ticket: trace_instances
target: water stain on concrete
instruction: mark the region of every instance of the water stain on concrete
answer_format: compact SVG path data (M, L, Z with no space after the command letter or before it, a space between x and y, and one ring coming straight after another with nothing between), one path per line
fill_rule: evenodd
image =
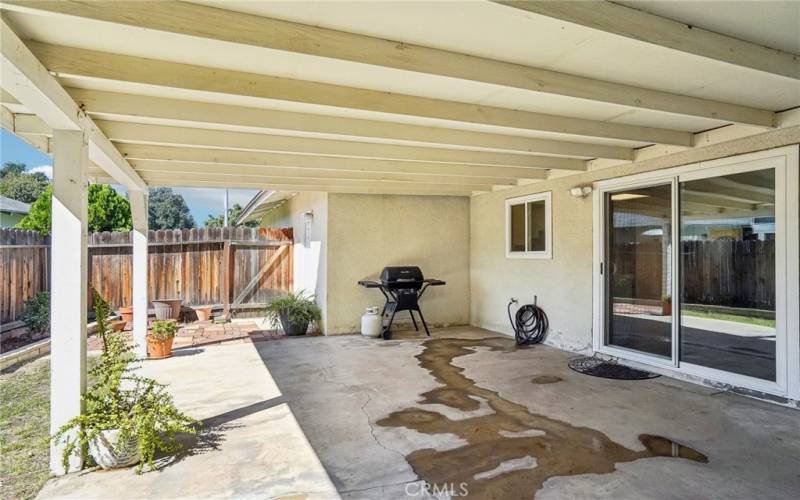
M466 445L446 450L418 449L405 457L417 476L430 484L458 488L463 482L472 498L531 498L547 479L558 476L612 473L618 463L654 457L675 457L707 464L706 455L661 436L640 435L639 439L646 450L636 451L615 442L601 432L531 412L527 407L504 398L494 391L481 387L462 373L464 369L451 364L455 358L473 353L475 348L487 348L494 351L511 351L515 349L513 340L502 338L472 339L437 338L426 341L422 352L417 357L419 364L444 386L422 394L420 404L439 404L465 411L477 408L480 400L485 400L494 413L454 421L440 413L416 407L400 410L377 422L379 426L408 428L427 434L454 434L466 441Z
M562 378L557 376L551 375L537 375L539 376L534 376L531 380L532 383L537 384L550 384L559 382L563 380Z

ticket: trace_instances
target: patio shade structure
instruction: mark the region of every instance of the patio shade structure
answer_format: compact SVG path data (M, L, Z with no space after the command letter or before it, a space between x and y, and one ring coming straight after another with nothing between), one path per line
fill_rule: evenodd
M144 356L147 300L147 186L189 186L377 194L466 196L650 158L800 124L799 59L792 53L705 30L618 4L555 2L388 3L374 6L354 3L305 4L270 2L63 2L2 0L2 14L2 125L54 157L53 248L53 352L52 425L56 427L81 411L79 398L85 387L87 182L123 184L129 191L134 223L134 338L138 355ZM53 451L53 472L63 474L56 445Z

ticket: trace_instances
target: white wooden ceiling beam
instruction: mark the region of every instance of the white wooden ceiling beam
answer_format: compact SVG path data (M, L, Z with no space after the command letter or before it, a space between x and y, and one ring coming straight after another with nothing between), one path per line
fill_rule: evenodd
M49 70L60 76L95 79L193 91L317 105L494 126L641 142L691 146L691 134L687 132L552 115L377 91L200 66L127 56L29 41L28 45Z
M302 183L290 182L266 182L233 175L213 175L207 176L197 175L190 179L177 179L172 175L150 174L143 176L150 186L157 186L221 188L268 189L284 191L314 191L371 194L425 195L446 196L470 196L474 193L490 191L490 187L484 186L480 190L470 191L466 190L464 186L438 186L428 189L417 184L399 186L394 183L371 183L349 184L342 184L346 181L327 182L311 181ZM113 182L110 178L94 175L96 182ZM101 172L93 172L90 174L98 174Z
M584 77L416 45L403 43L211 7L178 2L75 2L27 1L8 3L10 7L41 14L65 15L180 35L212 39L225 42L347 61L463 80L480 82L527 90L663 112L723 120L738 123L772 127L775 115L771 111ZM639 28L643 32L649 29L649 22ZM523 2L523 6L540 2Z
M330 135L377 140L405 141L430 144L492 149L575 157L632 160L634 156L633 149L626 147L525 137L382 121L282 111L230 105L73 88L67 90L88 114L96 116L112 116L119 119L158 120L168 125L187 126L201 126L205 128L229 128L233 130L276 133L289 131L294 133Z
M737 66L794 79L800 79L800 56L710 31L633 8L606 1L516 1L494 0L500 4L650 44Z
M139 160L151 160L165 162L195 163L220 165L220 171L226 171L232 166L250 166L273 167L287 169L308 169L347 173L441 175L447 176L545 179L547 174L546 170L522 167L486 166L370 159L288 154L253 151L221 150L201 148L132 144L117 144L119 151L130 161L137 165Z
M586 161L567 158L453 149L419 147L295 137L291 137L227 131L98 120L98 124L112 141L121 142L187 146L202 146L227 149L233 149L333 156L465 164L511 166L548 169L585 170ZM219 156L223 157L225 153L219 152Z
M455 176L432 174L379 173L323 169L292 168L250 165L232 165L216 163L205 163L147 160L131 160L132 164L141 175L150 175L163 174L183 178L191 178L196 175L226 175L270 182L292 183L298 180L315 180L321 183L338 180L369 181L391 181L430 187L435 186L468 186L470 189L478 185L514 185L518 180L511 178L497 177Z
M0 62L3 88L28 109L42 119L47 126L54 130L85 130L89 138L89 156L91 161L97 163L119 182L132 189L144 189L146 185L92 121L77 105L56 79L47 70L15 33L7 22L6 15L2 12L0 22L2 58Z

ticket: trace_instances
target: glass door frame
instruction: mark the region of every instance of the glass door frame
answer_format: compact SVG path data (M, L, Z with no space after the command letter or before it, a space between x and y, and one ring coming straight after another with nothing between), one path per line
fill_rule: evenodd
M717 382L769 394L800 400L800 292L798 285L800 251L798 247L798 145L781 148L602 181L594 183L593 314L593 350L599 353L652 366L656 371L686 374L707 381ZM776 228L776 378L774 382L680 361L680 299L681 295L680 182L752 171L775 168ZM604 274L607 257L608 195L615 192L664 184L672 184L671 262L672 270L671 290L673 299L671 330L671 359L608 344L608 323L607 302L609 281Z

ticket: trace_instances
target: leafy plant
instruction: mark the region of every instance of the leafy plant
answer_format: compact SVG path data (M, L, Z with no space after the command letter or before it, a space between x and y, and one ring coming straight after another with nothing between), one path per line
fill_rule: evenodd
M113 188L107 185L91 184L88 188L88 227L91 232L114 231L127 231L132 229L132 217L128 200L116 193ZM30 207L29 212L15 227L22 229L34 230L46 235L51 233L52 217L51 209L52 205L52 186L48 185Z
M267 305L265 311L266 317L274 322L280 321L281 316L286 316L289 322L294 324L309 323L321 320L321 312L316 303L313 295L308 296L302 291L296 293L290 292L285 296L274 300Z
M159 320L153 322L148 336L157 340L166 340L174 337L177 331L177 326L175 322L170 320Z
M25 302L22 318L28 329L29 333L38 334L45 332L49 329L50 321L50 296L49 292L44 291L38 293L34 296Z
M142 377L133 373L134 356L121 334L109 330L106 321L111 308L95 290L94 300L98 331L103 341L103 351L96 366L89 371L90 378L96 381L83 398L87 410L84 414L74 417L57 431L52 439L57 441L63 439L65 445L62 458L65 469L71 455L78 450L82 451L104 431L116 429L120 431L116 451L122 451L133 441L141 454L141 461L136 469L137 474L141 472L145 464L153 471L153 461L156 451L171 453L177 450L179 445L175 437L177 433L195 433L196 421L179 411L163 385L150 378Z

